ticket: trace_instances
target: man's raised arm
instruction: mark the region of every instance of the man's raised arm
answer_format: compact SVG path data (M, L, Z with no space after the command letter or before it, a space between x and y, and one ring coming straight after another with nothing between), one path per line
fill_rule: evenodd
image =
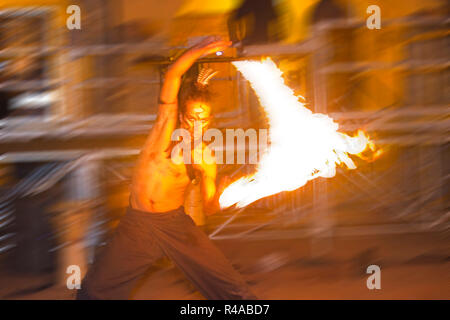
M195 61L203 56L222 50L231 45L231 42L218 40L218 37L209 37L187 51L174 62L168 69L165 75L165 79L161 89L159 99L158 116L154 126L143 148L142 154L149 154L152 152L163 152L168 149L171 142L171 136L176 126L178 113L177 98L182 76L192 65Z

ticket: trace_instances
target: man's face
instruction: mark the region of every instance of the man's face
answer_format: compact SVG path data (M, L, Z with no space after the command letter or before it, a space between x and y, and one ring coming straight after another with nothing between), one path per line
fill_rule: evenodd
M186 111L180 117L181 127L189 131L193 136L194 130L194 123L202 130L202 134L207 128L210 122L211 118L211 110L210 106L203 102L197 101L189 101L186 105Z

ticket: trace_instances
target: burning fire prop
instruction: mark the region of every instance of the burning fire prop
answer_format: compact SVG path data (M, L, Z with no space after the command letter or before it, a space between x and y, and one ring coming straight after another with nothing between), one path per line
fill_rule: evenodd
M255 173L245 176L230 184L220 196L219 201L221 208L225 208L235 205L239 208L244 207L259 199L284 191L292 191L301 187L309 181L318 177L324 177L329 178L335 176L337 165L345 164L349 169L356 169L355 165L348 154L360 154L368 145L372 150L373 144L361 131L354 137L338 132L338 124L325 114L313 113L307 108L284 82L281 71L271 59L260 61L240 61L232 63L250 83L256 93L268 119L270 127L269 134L270 146L261 156Z

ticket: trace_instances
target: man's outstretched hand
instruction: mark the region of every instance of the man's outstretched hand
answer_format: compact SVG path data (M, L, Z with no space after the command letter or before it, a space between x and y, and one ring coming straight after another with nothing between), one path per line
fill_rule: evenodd
M215 36L211 36L203 40L199 43L192 47L191 50L201 53L201 57L220 51L224 50L232 45L232 41L225 41L220 38L221 37Z
M213 199L205 206L205 214L208 216L215 214L221 211L219 200L220 196L227 186L231 184L231 178L228 176L223 176L217 186L215 195Z

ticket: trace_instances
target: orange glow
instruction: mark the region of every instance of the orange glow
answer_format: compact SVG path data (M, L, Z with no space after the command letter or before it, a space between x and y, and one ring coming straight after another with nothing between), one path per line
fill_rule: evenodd
M282 77L282 72L270 58L261 61L240 61L232 63L250 83L256 93L269 121L270 129L269 134L270 146L261 157L255 173L241 178L229 185L220 196L219 201L222 208L233 206L244 207L257 200L284 191L291 191L299 188L309 181L318 177L325 177L329 178L335 176L337 165L345 165L349 169L357 168L348 154L360 155L368 146L375 149L374 145L361 129L354 138L338 131L338 124L325 114L311 112L285 83Z
M374 142L373 141L369 139L366 147L363 151L355 155L368 162L372 162L378 159L384 152L384 150L376 146ZM362 130L358 130L358 135L364 135L364 133Z

